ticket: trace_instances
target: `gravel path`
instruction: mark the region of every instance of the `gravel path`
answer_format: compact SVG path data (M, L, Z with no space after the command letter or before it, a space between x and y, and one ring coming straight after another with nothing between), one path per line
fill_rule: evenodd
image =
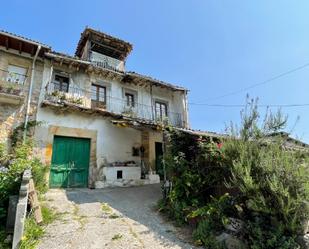
M155 211L154 207L157 201L161 196L159 185L149 185L140 187L107 189L97 190L84 189L62 190L50 190L46 195L46 204L57 212L61 214L59 219L47 226L45 235L38 246L41 249L99 249L103 248L114 249L124 249L147 248L151 249L170 248L183 248L187 249L195 247L188 243L188 236L185 236L184 230L175 227L165 220Z

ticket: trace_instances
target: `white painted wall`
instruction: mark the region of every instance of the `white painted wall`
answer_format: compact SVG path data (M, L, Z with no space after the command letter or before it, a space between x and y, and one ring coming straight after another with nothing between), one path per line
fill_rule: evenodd
M141 132L131 128L119 128L112 124L109 119L97 116L91 116L84 114L56 114L51 110L47 108L40 108L38 111L37 120L44 122L38 130L48 129L49 125L59 126L71 128L75 128L93 130L97 130L97 163L99 166L117 161L130 161L132 160L139 164L141 158L132 156L132 147L141 146ZM43 137L37 134L36 138L38 143L42 145L46 144Z
M136 180L141 179L141 168L139 167L104 167L103 169L103 173L105 176L107 181L116 181L117 179L117 171L122 171L122 178L120 179L129 180Z
M124 96L124 89L129 89L138 93L136 102L150 107L155 100L161 100L168 103L168 111L180 113L184 114L185 110L185 100L184 95L180 92L169 91L163 88L153 87L153 94L151 96L149 87L140 87L128 84L123 84L119 82L102 79L97 75L89 75L81 71L75 71L66 67L51 67L50 62L46 61L44 65L43 76L43 81L38 108L37 117L37 121L43 121L41 127L36 130L36 139L38 144L42 149L48 142L46 140L48 136L48 128L50 125L70 128L93 130L97 131L97 148L96 155L98 168L117 161L135 161L138 165L142 158L132 156L132 147L141 147L141 131L130 128L123 128L117 127L110 122L110 118L103 117L98 115L92 116L88 114L78 113L69 113L63 114L57 113L48 108L43 108L39 105L44 99L45 91L45 87L52 78L52 71L65 71L70 74L71 80L70 84L74 84L82 89L87 89L90 91L92 83L103 84L107 87L107 96L117 99L122 100ZM149 159L152 169L155 170L155 142L162 142L162 133L153 131L149 135ZM44 160L44 153L42 157Z

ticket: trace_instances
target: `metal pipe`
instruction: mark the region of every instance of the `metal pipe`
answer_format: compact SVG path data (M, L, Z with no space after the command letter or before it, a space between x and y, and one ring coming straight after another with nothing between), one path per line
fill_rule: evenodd
M25 143L26 140L27 128L28 123L29 119L29 113L31 101L33 86L34 79L35 65L39 52L41 49L41 45L38 45L35 56L34 56L32 64L31 73L30 85L29 87L27 103L26 110L25 120L24 125L23 142Z

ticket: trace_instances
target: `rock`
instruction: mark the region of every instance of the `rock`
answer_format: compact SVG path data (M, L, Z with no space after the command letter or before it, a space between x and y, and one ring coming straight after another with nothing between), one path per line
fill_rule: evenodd
M152 184L160 183L160 176L157 174L148 174L150 175L146 175L146 179L149 179L151 185Z
M11 243L13 238L11 234L9 234L4 241L5 244L7 244Z
M299 245L300 245L302 249L309 249L309 234L305 234L305 235L298 236L296 240Z
M225 224L225 229L229 231L233 231L232 232L237 234L241 232L243 230L244 226L244 222L242 220L234 218L228 218L229 222L226 226Z
M300 227L299 235L304 235L308 233L309 231L309 220L303 220L301 224L301 229Z
M217 241L224 244L227 249L246 249L247 247L241 240L234 236L224 232L222 234L216 237Z

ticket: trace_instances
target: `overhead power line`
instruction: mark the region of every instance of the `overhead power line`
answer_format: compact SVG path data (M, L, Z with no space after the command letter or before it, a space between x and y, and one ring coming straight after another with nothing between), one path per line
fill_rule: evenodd
M189 103L189 105L203 106L214 107L224 107L233 108L246 107L246 105L244 104L216 104L198 103ZM309 108L309 103L304 103L306 104L261 104L256 106L261 107L276 107L280 108L290 107L304 107L308 106Z
M251 85L247 87L234 91L228 93L204 100L206 102L210 100L215 100L223 98L229 96L235 95L242 92L249 90L258 86L263 85L276 80L290 74L305 68L309 66L309 63L305 63L305 64L279 74L268 79Z

